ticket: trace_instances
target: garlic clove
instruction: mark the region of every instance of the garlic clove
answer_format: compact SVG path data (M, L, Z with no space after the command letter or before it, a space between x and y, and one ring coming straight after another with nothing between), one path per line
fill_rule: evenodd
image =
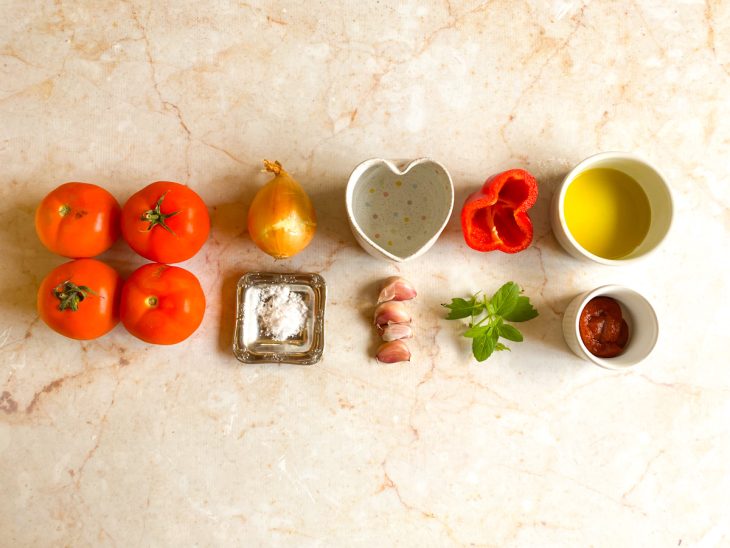
M408 280L397 276L393 276L384 280L377 302L380 303L390 301L400 301L413 299L417 294L416 290Z
M409 324L397 323L393 323L383 326L378 326L378 332L384 341L391 341L410 338L412 337L412 329Z
M411 354L406 344L401 340L393 340L395 341L384 342L378 349L376 355L377 362L385 363L395 363L399 362L410 361Z
M384 326L389 324L406 323L410 323L411 318L407 311L405 306L402 302L396 301L387 301L379 304L376 308L374 314L374 322L376 326Z

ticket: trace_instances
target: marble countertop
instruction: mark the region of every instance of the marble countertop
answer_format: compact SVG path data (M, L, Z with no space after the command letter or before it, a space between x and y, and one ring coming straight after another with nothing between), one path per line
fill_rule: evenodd
M0 255L0 486L0 543L9 546L201 546L248 545L357 546L717 546L730 544L730 380L724 324L730 293L727 281L730 234L730 4L721 1L383 2L302 3L202 1L55 2L6 0L0 25ZM33 210L45 193L66 180L95 181L122 201L142 186L159 179L179 180L197 191L210 207L213 231L201 253L183 265L199 277L209 300L204 323L192 338L174 347L154 347L132 338L121 326L97 341L79 342L59 337L38 320L34 295L44 274L64 260L44 250L33 231ZM368 157L415 158L423 155L444 162L454 177L457 209L489 174L511 167L528 168L540 182L533 246L516 256L474 253L463 244L457 215L428 254L399 266L374 259L358 247L347 226L343 190L352 167ZM571 165L603 149L636 151L662 167L676 199L676 225L662 249L640 264L614 268L573 259L559 247L548 226L549 197ZM251 270L318 272L328 281L325 358L312 367L242 366L231 354L236 281ZM647 361L625 373L603 370L570 354L559 327L565 306L576 293L607 283L627 284L647 295L659 314L661 331L658 346ZM256 248L244 230L247 206L267 176L259 172L262 158L278 159L308 188L320 218L313 245L291 260L275 262ZM491 292L508 279L521 283L541 314L524 327L525 341L479 365L438 304L480 289ZM412 364L379 365L371 358L376 339L369 324L378 279L400 273L417 285ZM101 257L126 275L144 262L119 242Z

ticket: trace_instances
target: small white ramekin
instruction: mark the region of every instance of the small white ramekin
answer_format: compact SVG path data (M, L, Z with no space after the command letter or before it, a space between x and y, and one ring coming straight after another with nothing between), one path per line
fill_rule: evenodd
M655 346L658 339L659 328L656 313L647 299L637 292L624 286L614 285L607 285L579 294L570 302L564 314L562 324L564 337L568 346L577 356L607 369L620 370L633 366L649 356ZM629 326L629 340L622 354L612 358L601 358L594 355L588 350L582 341L579 330L579 320L581 312L587 303L595 297L610 297L618 301L621 307L623 316Z
M665 238L670 229L673 217L673 202L670 189L665 178L656 167L633 153L623 152L604 152L589 157L581 162L569 172L553 196L550 211L552 229L558 241L568 253L578 258L584 258L608 265L621 265L638 260L657 248ZM648 197L651 210L651 220L648 233L640 245L628 255L620 259L609 259L595 255L580 245L570 232L565 219L564 204L567 189L576 177L587 170L595 168L608 168L623 172L638 182Z

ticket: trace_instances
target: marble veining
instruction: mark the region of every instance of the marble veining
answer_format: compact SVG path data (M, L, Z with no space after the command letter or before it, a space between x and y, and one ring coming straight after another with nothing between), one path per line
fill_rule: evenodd
M730 3L719 0L701 2L617 1L271 2L3 1L0 22L0 380L0 544L10 546L174 546L275 545L298 546L721 546L730 543L730 386L724 324L730 299L727 278L730 234L730 101ZM149 346L129 336L121 325L100 340L79 343L56 335L37 319L34 295L44 274L64 260L47 252L35 237L32 212L42 196L65 180L100 183L122 202L145 184L162 179L182 181L202 195L212 213L212 235L200 254L182 265L198 275L209 300L205 320L193 338L171 348ZM663 247L641 264L615 268L574 260L561 250L549 228L548 203L560 179L582 158L604 149L640 152L662 168L673 189L677 222ZM393 264L371 258L356 243L348 228L343 192L351 170L366 157L415 158L427 156L446 164L455 182L455 214L432 249L411 263ZM319 272L328 282L324 359L312 367L240 365L232 354L236 282L247 271ZM572 296L608 282L629 285L650 298L660 317L660 342L648 361L626 372L606 372L572 355L561 337L560 318ZM465 247L457 218L463 200L491 174L512 167L528 168L540 183L533 245L519 255L480 254ZM311 246L293 259L275 262L256 248L245 231L246 208L267 177L259 171L262 158L277 159L308 189L319 215L319 229ZM478 365L454 322L444 322L440 303L481 289L492 292L508 279L521 283L541 314L523 327L526 341ZM372 358L377 340L369 324L380 279L397 273L413 281L420 294L411 307L416 331L411 364L379 365ZM119 242L101 257L126 276L144 261Z

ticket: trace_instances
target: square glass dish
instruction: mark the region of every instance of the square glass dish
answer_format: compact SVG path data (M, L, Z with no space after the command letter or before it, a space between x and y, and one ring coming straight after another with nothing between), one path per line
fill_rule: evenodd
M286 274L259 272L250 272L241 277L237 285L237 312L233 345L234 354L239 361L246 363L286 363L304 365L314 364L321 359L324 347L324 316L326 296L326 282L319 274ZM259 306L272 289L285 288L298 303L303 303L303 326L300 331L278 339L269 332L261 315Z

